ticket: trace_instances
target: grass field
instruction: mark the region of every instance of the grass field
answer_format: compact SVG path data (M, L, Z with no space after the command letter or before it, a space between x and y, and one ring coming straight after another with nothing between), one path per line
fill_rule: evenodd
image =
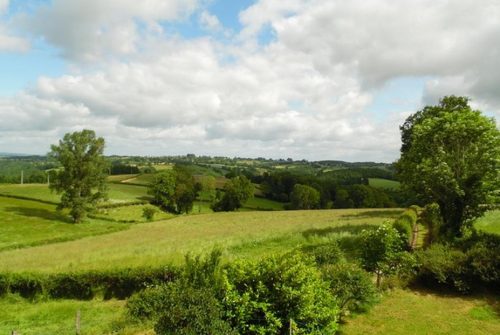
M55 193L51 192L46 184L27 184L23 185L15 184L4 184L0 186L0 194L19 196L28 198L56 203L60 202L60 196ZM147 188L141 186L121 184L109 183L108 186L109 187L108 191L109 203L114 203L134 201L147 199Z
M482 218L478 219L476 223L475 222L475 227L483 231L491 233L500 234L500 210L493 210L495 211L490 211L486 212L484 216Z
M389 189L399 189L401 184L397 181L379 178L369 178L369 185L376 188Z
M318 240L323 241L330 238L349 235L358 232L369 225L379 224L400 214L401 210L376 210L350 209L343 210L239 212L192 215L184 215L165 221L132 225L128 230L73 241L0 252L0 271L51 271L78 269L98 269L116 267L130 267L150 264L154 265L172 261L180 261L187 252L199 252L206 251L217 245L223 246L228 251L225 256L229 258L243 257L253 257L272 252L283 252L300 244Z
M109 334L114 333L117 329L122 328L123 324L125 309L125 301L114 300L100 301L96 300L90 301L63 300L43 301L30 302L17 296L11 295L0 299L0 334L10 334L14 330L23 335L75 334L75 320L77 311L80 310L81 326L81 335L98 334ZM125 326L119 333L123 335L128 334L137 334L136 330L129 326Z
M99 209L97 213L93 215L99 218L110 219L119 221L130 222L144 222L146 221L143 216L143 209L147 205L132 205L128 206L123 206L111 208L107 208ZM154 221L169 219L176 215L158 210L155 214L153 219Z
M4 197L0 197L0 250L10 249L78 239L84 237L109 233L130 228L125 224L91 219L84 223L76 225L71 223L66 216L57 212L55 205L42 203L35 201L17 199Z
M439 295L424 291L412 291L399 289L388 293L381 302L366 314L359 315L350 319L341 329L344 335L384 334L403 335L409 334L456 335L467 335L471 334L482 335L500 334L500 319L498 315L500 308L499 300L494 301L494 297L471 297Z

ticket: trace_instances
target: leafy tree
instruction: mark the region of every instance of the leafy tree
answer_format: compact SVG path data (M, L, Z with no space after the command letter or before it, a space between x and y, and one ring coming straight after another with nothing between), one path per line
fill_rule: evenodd
M233 211L239 208L249 199L253 197L254 191L254 187L250 180L243 176L237 176L226 183L224 187L224 192L220 199L211 206L214 211Z
M214 202L216 198L216 181L215 177L211 176L202 176L200 179L201 189L201 193L202 191L204 195L210 202Z
M168 211L175 211L175 203L174 199L175 187L175 176L173 172L168 170L164 170L154 175L153 180L149 186L148 192L153 198L153 203L157 205L161 208Z
M319 208L320 202L320 193L314 188L306 185L296 184L294 187L290 197L291 199L291 209L312 209Z
M165 210L175 213L187 213L191 211L197 193L195 180L189 171L185 168L181 166L176 166L171 170L165 170L155 174L154 178L148 189L149 194L153 196L153 203Z
M379 287L383 275L393 274L397 271L398 261L399 257L404 248L404 244L397 230L392 227L388 224L383 224L376 229L368 230L364 230L361 235L362 243L362 249L361 258L363 267L368 271L374 272L377 276L377 287Z
M108 165L103 155L105 143L104 139L100 137L96 138L95 132L91 130L83 130L79 132L67 133L62 140L59 141L59 145L52 145L49 157L56 160L62 165L62 169L58 170L52 174L53 178L50 185L50 189L62 194L59 209L66 208L70 208L70 214L74 222L78 223L85 217L87 213L95 209L98 202L106 198L106 173Z
M489 198L500 185L498 162L500 158L500 133L496 127L494 120L481 115L480 111L472 109L469 105L469 99L465 97L448 96L443 98L437 106L428 106L407 118L404 124L400 127L402 140L401 157L397 164L399 177L406 187L414 191L428 203L438 203L443 223L441 234L451 237L461 236L465 228L471 227L473 220L481 216L487 208L483 205L489 202Z

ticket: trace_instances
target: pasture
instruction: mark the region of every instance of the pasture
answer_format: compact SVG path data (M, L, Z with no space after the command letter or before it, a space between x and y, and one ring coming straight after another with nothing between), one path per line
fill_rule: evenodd
M225 258L230 259L241 257L256 257L264 254L286 251L305 243L320 243L336 237L349 236L371 225L376 225L401 213L399 209L384 210L348 209L342 210L289 211L236 212L178 216L170 220L130 225L128 230L71 241L15 250L8 250L0 253L0 271L42 271L49 272L73 270L100 269L119 267L132 267L142 265L154 265L181 261L186 253L191 252L198 253L212 249L216 244L226 249ZM72 228L77 226L67 225Z
M78 239L89 236L97 235L120 231L128 228L128 225L100 220L90 219L85 223L75 225L70 222L67 216L62 213L57 213L55 205L43 203L36 201L24 200L5 197L0 197L0 250L12 249Z
M387 179L379 178L369 178L369 185L376 188L385 189L399 189L401 184L397 181Z
M500 304L493 296L475 296L469 297L441 294L420 290L413 291L397 289L386 294L380 303L376 305L367 313L350 318L341 329L343 335L386 334L424 334L443 335L447 334L462 335L476 334L481 335L500 334L500 319L497 314Z

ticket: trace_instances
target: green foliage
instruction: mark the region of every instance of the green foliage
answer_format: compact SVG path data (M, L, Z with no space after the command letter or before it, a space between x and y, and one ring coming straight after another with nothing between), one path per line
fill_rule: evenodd
M175 213L188 213L192 210L194 201L196 198L197 193L196 184L194 178L186 168L181 166L176 166L171 170L164 170L154 175L153 180L149 186L148 193L153 196L153 203L168 211Z
M59 208L69 208L71 217L75 223L79 222L85 217L87 213L94 210L98 202L106 198L106 171L108 164L103 156L104 144L104 138L96 138L94 131L90 130L84 130L80 132L68 133L59 141L59 145L52 145L49 157L59 162L64 167L60 170L55 171L53 179L50 185L50 189L62 194Z
M443 225L443 220L440 212L439 205L435 203L431 203L426 205L421 213L420 219L423 224L427 229L427 234L425 238L424 244L428 246L429 245L439 240L439 234Z
M157 213L157 209L155 207L149 206L145 206L142 211L142 215L147 221L151 221L154 219L154 215Z
M254 191L254 187L252 183L245 176L241 175L233 178L228 181L224 186L224 191L223 195L219 195L218 199L212 206L213 211L233 211L237 209L242 207L245 202L249 199L253 197Z
M328 284L323 281L319 272L311 262L311 261L296 253L282 256L265 258L258 262L239 261L229 265L226 271L227 284L224 301L227 318L238 333L243 334L286 334L288 330L288 322L292 318L297 326L299 332L309 334L334 334L337 329L338 306L328 291Z
M498 165L500 154L500 133L496 127L495 121L481 115L480 111L472 110L468 103L468 98L451 96L443 98L437 106L428 106L409 117L401 128L402 138L401 157L397 164L399 176L405 186L415 191L428 203L438 203L443 223L440 234L450 237L461 236L466 229L471 227L473 220L481 216L487 208L483 205L491 200L490 196L499 188L500 179Z
M299 249L306 254L312 256L316 263L316 264L320 266L330 264L334 264L344 260L344 254L337 241L333 240L325 244L323 244L308 246L304 246Z
M315 188L305 185L295 184L292 192L290 196L291 204L291 209L315 209L319 208L320 204L320 193Z
M404 245L409 249L411 245L413 234L413 229L417 223L417 214L413 209L409 209L396 219L393 224L393 228L397 230L399 234Z
M498 289L500 285L500 237L484 233L475 235L459 241L454 245L445 245L436 243L426 250L418 253L418 258L421 265L418 279L425 284L432 286L446 286L462 292L489 287Z
M347 315L353 312L361 312L366 311L369 307L375 303L377 296L377 292L375 287L372 282L370 275L356 264L341 261L321 268L323 277L329 284L331 293L336 298L341 312L341 316Z
M169 282L178 275L178 269L169 266L152 268L147 267L132 269L116 269L105 271L71 272L51 274L31 273L27 272L23 273L0 273L0 292L7 293L18 294L22 297L32 299L38 296L46 296L51 298L80 299L91 299L97 294L102 294L105 299L116 298L123 299L128 297L134 293L151 285Z
M176 283L172 283L166 287L162 295L163 301L161 308L161 315L156 323L154 327L156 334L163 335L177 335L220 334L236 334L227 322L223 320L223 311L220 303L211 290L204 288L197 288L191 285L187 286Z
M361 235L362 242L361 259L364 268L368 271L376 272L377 278L377 287L380 286L381 277L397 273L400 264L401 254L404 249L404 243L402 243L401 238L397 230L388 224L386 223L373 230L364 230Z

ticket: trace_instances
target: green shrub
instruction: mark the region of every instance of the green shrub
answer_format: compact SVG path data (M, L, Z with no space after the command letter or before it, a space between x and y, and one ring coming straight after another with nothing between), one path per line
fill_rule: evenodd
M336 240L334 240L325 244L317 245L312 245L302 246L300 249L302 252L313 257L317 265L334 264L344 259L344 254Z
M352 312L360 312L365 311L376 301L377 293L370 276L368 273L355 264L346 262L339 262L339 263L325 266L321 269L323 278L329 283L330 291L337 300L341 312L341 316L347 315Z
M162 292L162 306L159 306L160 316L154 327L156 334L163 335L178 335L219 334L229 335L230 334L237 334L223 318L224 314L220 302L215 296L212 290L205 288L196 288L192 286L186 286L179 281L169 284Z
M297 330L309 334L334 334L337 329L337 321L339 309L334 299L330 293L328 283L323 280L319 271L311 260L298 253L276 257L268 257L257 262L239 261L228 266L225 272L227 285L223 301L227 319L239 334L287 334L289 320L293 319L297 326Z
M145 320L157 320L165 308L166 304L166 298L167 294L166 291L167 285L160 285L147 288L132 295L127 301L127 311L129 315L136 319Z
M87 276L75 274L59 274L50 277L47 281L47 292L50 298L58 298L75 299L86 300L91 299L94 295L92 288L92 284L88 280Z
M158 211L155 207L151 206L144 206L142 212L142 216L148 221L152 221L154 217L154 216Z
M24 273L20 274L15 274L11 276L10 281L9 290L13 293L17 293L24 298L28 299L32 299L39 295L43 295L44 291L44 287L46 282L46 278L41 275L29 273Z
M440 231L443 225L443 223L440 211L439 204L433 203L425 206L421 213L420 218L422 223L427 229L427 234L424 243L427 246L437 241L438 241L439 237Z
M10 276L6 274L0 274L0 297L1 297L7 294L10 290Z

